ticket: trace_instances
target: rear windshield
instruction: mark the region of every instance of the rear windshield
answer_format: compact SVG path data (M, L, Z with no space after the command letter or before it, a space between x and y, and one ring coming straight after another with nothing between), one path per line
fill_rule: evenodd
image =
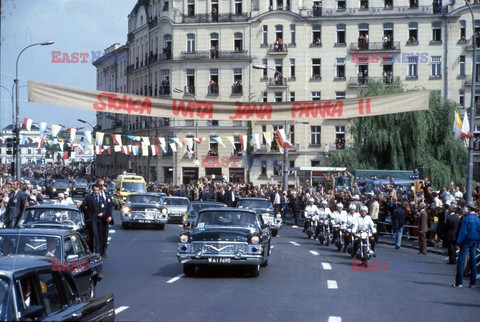
M122 184L121 191L124 192L145 192L145 184L140 182L123 182Z

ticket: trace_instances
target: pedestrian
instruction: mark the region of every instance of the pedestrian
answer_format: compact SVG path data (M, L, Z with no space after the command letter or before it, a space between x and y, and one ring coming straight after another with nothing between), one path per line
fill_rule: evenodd
M395 232L395 249L400 249L401 245L402 238L404 225L405 212L403 209L402 205L399 201L395 206L395 209L393 213L393 218L392 220L393 228Z
M5 211L4 218L4 223L6 228L15 228L17 225L25 209L27 202L27 196L20 188L19 181L13 181L12 186L12 190L8 197L8 203Z
M425 203L421 202L418 207L419 215L418 228L419 226L419 245L420 249L419 254L427 255L427 249L426 234L428 231L428 216Z
M470 253L470 267L471 271L470 276L470 288L476 288L476 255L477 257L476 251L480 241L480 220L475 212L478 208L477 203L472 201L467 205L468 213L462 220L456 244L460 247L460 252L458 256L456 278L455 283L451 286L456 287L463 287L463 279L465 264L467 253Z
M448 264L452 265L456 265L456 247L457 234L460 221L459 215L456 210L456 205L452 204L448 210L447 209L448 213L445 224L445 234L444 239L446 240L447 244L449 259Z
M280 209L282 216L283 222L285 225L286 221L286 218L287 214L288 204L287 191L283 191L282 197L280 199Z
M113 200L108 193L108 187L105 183L102 186L103 193L102 198L105 203L105 215L101 219L103 238L103 242L101 250L100 255L106 258L107 256L106 251L108 243L109 225L114 225L113 216Z
M91 230L92 240L91 248L94 253L100 254L101 247L103 240L102 228L101 222L105 206L102 202L102 198L100 194L100 186L96 183L92 188L92 192L86 196L81 205L80 208L85 214L85 217L90 221L91 225L90 230Z

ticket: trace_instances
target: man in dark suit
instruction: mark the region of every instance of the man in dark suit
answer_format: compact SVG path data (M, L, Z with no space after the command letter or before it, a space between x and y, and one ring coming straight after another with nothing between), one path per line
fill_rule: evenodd
M10 228L15 228L17 225L25 209L27 201L27 195L21 190L18 182L14 180L11 193L9 195L9 200L6 209L4 217L4 221L5 227Z
M86 219L90 221L91 227L91 231L93 238L93 246L92 251L95 253L100 254L101 249L103 241L103 231L101 221L104 214L105 209L105 205L100 194L100 186L96 184L92 188L92 193L86 196L80 207L80 208L85 214Z
M452 205L448 210L449 213L446 219L445 228L445 240L447 241L447 245L449 257L449 261L448 264L455 265L456 263L456 246L455 248L457 237L457 233L460 221L459 215L456 211L456 207Z
M228 191L225 196L225 202L228 207L235 207L237 199L236 194L236 192L233 185L231 185Z
M100 256L107 257L106 252L107 247L108 243L109 225L114 225L113 218L113 202L112 198L108 194L108 188L104 181L100 179L97 182L98 185L102 187L101 195L103 200L105 204L105 210L104 215L101 219L103 238L103 248L101 248Z

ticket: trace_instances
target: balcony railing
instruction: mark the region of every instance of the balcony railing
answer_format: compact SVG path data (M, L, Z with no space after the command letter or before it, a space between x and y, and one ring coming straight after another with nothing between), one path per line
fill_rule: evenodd
M465 79L465 85L468 86L472 86L472 77L471 75L467 75ZM477 75L475 78L475 86L480 86L480 75Z
M464 42L467 43L467 44L465 48L467 50L473 50L474 37L470 37L470 39L467 39L469 40ZM480 48L480 38L477 38L476 43L476 50L478 51Z
M274 43L276 44L270 44L268 50L270 54L277 54L275 53L283 54L287 54L288 52L287 44L280 44Z
M318 17L322 16L322 7L313 6L312 9L312 16L314 17Z
M184 89L184 93L188 95L195 95L195 86L185 86Z
M219 93L219 86L217 85L209 85L208 88L208 95L218 95Z
M432 6L419 6L415 7L405 6L396 6L392 7L380 7L358 8L335 9L327 8L329 9L324 8L320 10L315 11L315 7L312 8L312 10L307 10L306 13L309 16L355 16L363 15L367 16L374 15L395 14L431 14L436 13ZM315 15L315 13L319 14L321 15Z
M283 78L280 77L276 78L269 78L268 85L268 87L283 87L287 85L287 78Z
M400 77L398 76L389 77L385 76L386 77L350 77L349 81L348 82L348 87L364 87L371 83L383 82L383 84L390 85L390 84L399 83L400 81Z
M132 72L135 68L135 64L130 64L132 65L128 65L127 68L127 73L128 73Z
M209 14L187 15L182 15L182 23L201 23L222 22L244 22L249 20L249 14L245 13L241 14L237 14L227 13L218 14L212 13L214 14Z
M232 95L242 95L243 93L243 86L239 84L235 84L233 85L232 86Z
M160 86L159 89L159 96L167 96L171 95L171 91L170 86Z
M153 17L155 18L150 18L148 22L149 26L149 29L151 29L157 26L158 24L158 22L157 17Z
M350 52L355 51L366 51L364 52L373 51L400 51L400 42L397 42L387 41L385 42L376 42L360 43L362 44L356 43L351 43L350 46Z
M209 60L213 59L226 60L249 60L248 51L227 51L218 51L214 57L210 51L198 51L192 52L182 51L179 60Z

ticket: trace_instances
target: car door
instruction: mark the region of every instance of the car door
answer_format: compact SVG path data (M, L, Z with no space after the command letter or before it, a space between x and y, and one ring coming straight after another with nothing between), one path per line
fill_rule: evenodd
M73 277L74 277L79 288L79 291L81 295L87 292L89 287L91 270L89 267L89 263L84 261L87 251L82 243L81 244L80 235L76 234L72 234L64 237L65 256L63 260L67 261L69 263L69 267Z

